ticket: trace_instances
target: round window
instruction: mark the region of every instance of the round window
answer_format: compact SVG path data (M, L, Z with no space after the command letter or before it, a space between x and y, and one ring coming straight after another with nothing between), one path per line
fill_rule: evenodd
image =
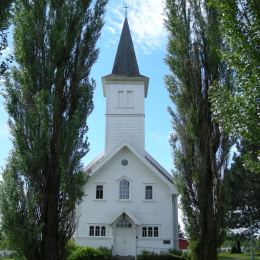
M127 159L123 159L121 162L121 165L125 167L128 166L128 160Z

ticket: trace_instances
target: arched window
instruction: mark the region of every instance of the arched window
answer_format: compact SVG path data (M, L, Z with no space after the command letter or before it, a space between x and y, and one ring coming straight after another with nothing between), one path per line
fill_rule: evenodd
M103 199L103 185L97 185L96 188L96 199Z
M153 187L149 185L150 186L145 186L145 199L148 200L152 200L153 198Z
M119 184L119 199L129 199L129 181L125 180L127 179L122 179Z

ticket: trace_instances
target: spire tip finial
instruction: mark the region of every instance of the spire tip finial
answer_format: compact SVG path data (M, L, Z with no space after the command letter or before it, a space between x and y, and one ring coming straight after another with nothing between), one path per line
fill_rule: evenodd
M125 11L125 18L127 18L127 10L129 7L127 4L127 2L125 6L124 5Z

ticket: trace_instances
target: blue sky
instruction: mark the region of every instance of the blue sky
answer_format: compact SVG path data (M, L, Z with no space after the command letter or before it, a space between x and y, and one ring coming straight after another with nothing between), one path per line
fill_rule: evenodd
M150 78L148 94L145 104L145 108L146 115L145 119L146 149L157 161L169 171L173 168L171 154L171 150L168 139L171 129L170 117L167 111L167 107L171 104L164 82L164 76L169 73L167 66L163 61L166 55L167 37L167 33L163 23L164 18L164 0L128 0L128 19L139 67L140 73ZM96 87L94 97L94 110L88 120L89 132L90 152L83 158L83 164L86 165L100 153L104 150L105 130L105 99L102 94L102 90L101 77L111 73L123 23L125 14L125 1L115 0L110 0L105 17L105 24L103 28L101 36L98 42L98 46L100 50L99 58L92 70L92 76L96 81ZM4 167L8 155L12 146L7 125L8 116L4 108L4 100L0 96L0 167ZM0 89L3 90L2 84Z

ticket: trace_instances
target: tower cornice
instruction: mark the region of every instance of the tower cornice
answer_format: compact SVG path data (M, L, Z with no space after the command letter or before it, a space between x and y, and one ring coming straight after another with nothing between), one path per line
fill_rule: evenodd
M149 77L144 76L142 75L134 77L123 76L121 75L110 74L102 77L103 92L103 96L106 97L106 90L105 88L106 84L111 84L109 83L118 84L124 84L129 83L133 84L133 85L142 83L144 84L145 94L144 96L147 97L149 80Z

